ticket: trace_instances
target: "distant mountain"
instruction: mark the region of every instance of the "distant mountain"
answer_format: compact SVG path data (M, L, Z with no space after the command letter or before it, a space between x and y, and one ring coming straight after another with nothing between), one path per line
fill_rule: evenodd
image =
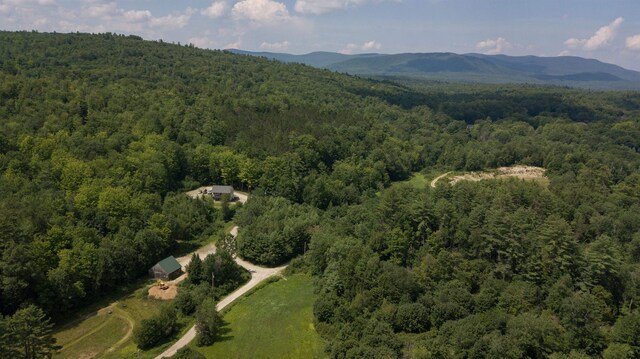
M332 65L348 60L356 56L360 57L381 56L378 54L344 55L344 54L329 52L315 52L304 55L293 55L284 53L262 52L252 52L232 49L228 51L238 54L240 54L263 57L276 60L287 63L302 63L314 67L323 68L327 68Z
M366 54L350 55L328 52L315 52L304 55L299 55L265 52L252 52L237 50L228 50L234 53L264 57L284 62L294 62L351 74L376 77L377 76L461 82L496 83L522 83L545 84L600 89L640 89L640 72L625 69L619 66L595 60L569 56L557 57L520 56L469 54L439 53L409 53L388 55L384 54Z

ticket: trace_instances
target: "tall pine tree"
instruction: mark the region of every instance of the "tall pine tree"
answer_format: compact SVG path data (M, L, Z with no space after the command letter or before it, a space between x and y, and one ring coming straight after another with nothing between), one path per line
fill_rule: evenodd
M16 358L32 359L46 357L51 357L53 351L58 348L55 344L56 340L52 335L53 324L47 319L45 313L35 305L31 305L18 311L6 321L6 329L2 336L2 343L7 346L8 352L14 353Z
M194 284L199 284L203 279L203 266L202 261L198 255L198 254L194 253L188 266L187 271L189 275L189 280Z

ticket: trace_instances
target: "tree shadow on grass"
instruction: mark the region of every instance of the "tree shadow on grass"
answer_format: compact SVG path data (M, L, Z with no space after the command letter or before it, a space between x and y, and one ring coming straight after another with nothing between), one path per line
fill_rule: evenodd
M226 321L222 318L221 321L218 334L216 338L215 342L223 342L232 340L235 336L231 335L232 331L230 327L229 326L230 323Z

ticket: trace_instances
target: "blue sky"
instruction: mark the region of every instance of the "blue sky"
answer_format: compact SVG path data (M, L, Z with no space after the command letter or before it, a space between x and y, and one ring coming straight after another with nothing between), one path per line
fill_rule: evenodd
M572 55L598 59L640 71L640 1L635 0L205 0L167 1L133 0L0 0L0 29L70 32L110 32L140 35L145 38L193 44L203 48L238 48L246 50L303 53L314 51L333 51L347 53L447 52L553 56Z

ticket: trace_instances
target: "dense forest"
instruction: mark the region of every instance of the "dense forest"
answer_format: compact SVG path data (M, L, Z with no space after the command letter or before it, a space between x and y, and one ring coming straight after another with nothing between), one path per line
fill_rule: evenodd
M194 241L220 233L226 215L209 201L193 200L181 193L209 183L227 184L253 193L250 201L238 211L235 221L242 227L234 250L241 256L259 264L277 265L295 258L291 266L315 274L318 299L313 308L318 331L329 341L327 352L332 358L460 358L581 357L634 358L640 351L640 92L592 92L553 87L425 84L362 79L305 66L118 35L0 33L0 203L0 313L8 318L39 307L54 320L145 274L150 266L175 250L179 242ZM417 172L475 171L517 164L545 167L549 184L508 180L419 187L397 183Z

